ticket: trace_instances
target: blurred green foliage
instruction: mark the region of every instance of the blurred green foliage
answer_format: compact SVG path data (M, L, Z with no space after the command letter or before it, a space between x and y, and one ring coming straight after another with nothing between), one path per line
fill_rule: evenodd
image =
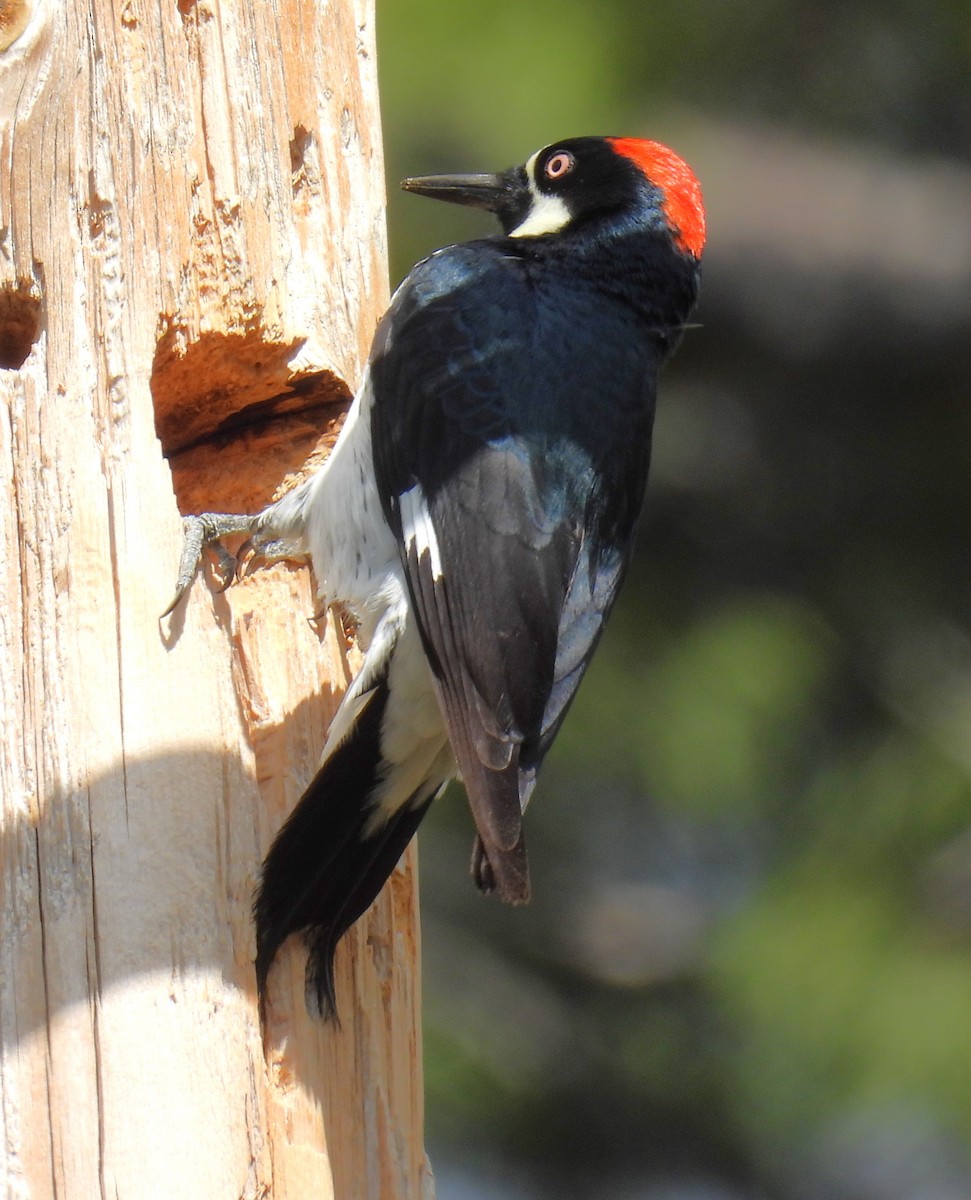
M459 790L428 819L421 838L426 975L426 1071L430 1149L446 1180L438 1200L480 1195L717 1200L966 1200L971 1191L971 578L966 529L971 505L971 241L971 35L971 8L960 2L757 0L718 6L696 0L522 1L378 0L379 40L394 280L436 245L489 231L483 217L396 194L393 181L409 173L507 167L556 137L596 132L656 136L686 153L711 198L701 322L662 379L654 470L637 559L606 637L541 780L527 821L536 899L527 911L505 911L475 894L462 869L472 832ZM848 226L848 193L873 165L873 215ZM899 247L927 245L928 257L900 266ZM732 139L742 129L757 151L743 162ZM756 167L762 191L745 197ZM498 1184L512 1169L516 1191Z
M576 767L607 769L628 757L642 787L655 791L659 801L685 811L714 814L722 810L748 816L773 803L774 787L765 788L778 766L794 755L829 669L828 640L811 613L781 599L757 595L735 597L727 607L705 613L677 636L658 636L652 647L650 634L629 627L624 640L610 638L575 705L593 749L568 742L563 752L577 755ZM656 651L643 659L637 652Z

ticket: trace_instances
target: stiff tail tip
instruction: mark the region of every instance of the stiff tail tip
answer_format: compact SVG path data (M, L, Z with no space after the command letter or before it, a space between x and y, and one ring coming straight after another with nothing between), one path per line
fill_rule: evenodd
M307 930L303 938L308 954L305 971L304 999L309 1016L340 1026L336 997L335 968L336 942L327 930ZM283 944L267 942L265 937L261 938L258 926L257 953L255 964L257 991L261 1023L266 1027L269 992L269 975Z

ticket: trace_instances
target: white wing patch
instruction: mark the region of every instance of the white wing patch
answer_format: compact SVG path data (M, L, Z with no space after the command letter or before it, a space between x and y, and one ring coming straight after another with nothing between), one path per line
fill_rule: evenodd
M535 166L538 152L528 160L525 166L532 202L525 219L508 235L512 237L522 237L541 236L557 232L564 228L571 219L570 210L561 197L549 195L540 192L535 183Z
M440 550L429 510L420 485L416 484L413 488L399 497L403 542L409 550L414 544L419 560L426 551L429 556L433 580L438 583L442 578L443 574Z

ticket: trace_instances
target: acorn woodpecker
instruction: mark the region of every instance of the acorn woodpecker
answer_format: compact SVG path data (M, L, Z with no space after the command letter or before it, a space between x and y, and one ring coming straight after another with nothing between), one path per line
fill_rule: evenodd
M275 954L288 935L303 931L308 948L307 1007L327 1017L335 1013L333 961L337 941L371 904L433 801L458 774L465 785L477 832L471 868L477 886L515 905L527 901L530 887L522 818L541 766L589 663L629 562L647 481L658 370L679 342L696 300L706 221L698 181L681 157L656 142L631 138L583 137L554 143L504 174L436 176L404 180L408 192L490 210L499 219L502 234L440 249L416 265L395 293L376 334L365 376L329 461L301 485L256 515L210 514L188 518L175 605L194 577L203 546L211 545L225 567L234 562L218 539L244 531L261 558L309 558L323 603L341 603L357 618L364 662L334 718L316 776L276 838L266 859L255 903L257 978L261 999Z

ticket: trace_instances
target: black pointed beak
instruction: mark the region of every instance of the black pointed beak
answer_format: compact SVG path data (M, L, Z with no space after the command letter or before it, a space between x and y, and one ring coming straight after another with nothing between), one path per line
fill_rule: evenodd
M507 235L523 220L533 201L524 167L515 167L498 174L474 174L429 176L405 179L401 185L404 190L420 195L453 203L485 209L495 214Z
M509 198L510 182L507 175L493 174L464 174L459 175L438 175L404 179L400 185L404 190L427 197L467 206L482 208L496 213Z

